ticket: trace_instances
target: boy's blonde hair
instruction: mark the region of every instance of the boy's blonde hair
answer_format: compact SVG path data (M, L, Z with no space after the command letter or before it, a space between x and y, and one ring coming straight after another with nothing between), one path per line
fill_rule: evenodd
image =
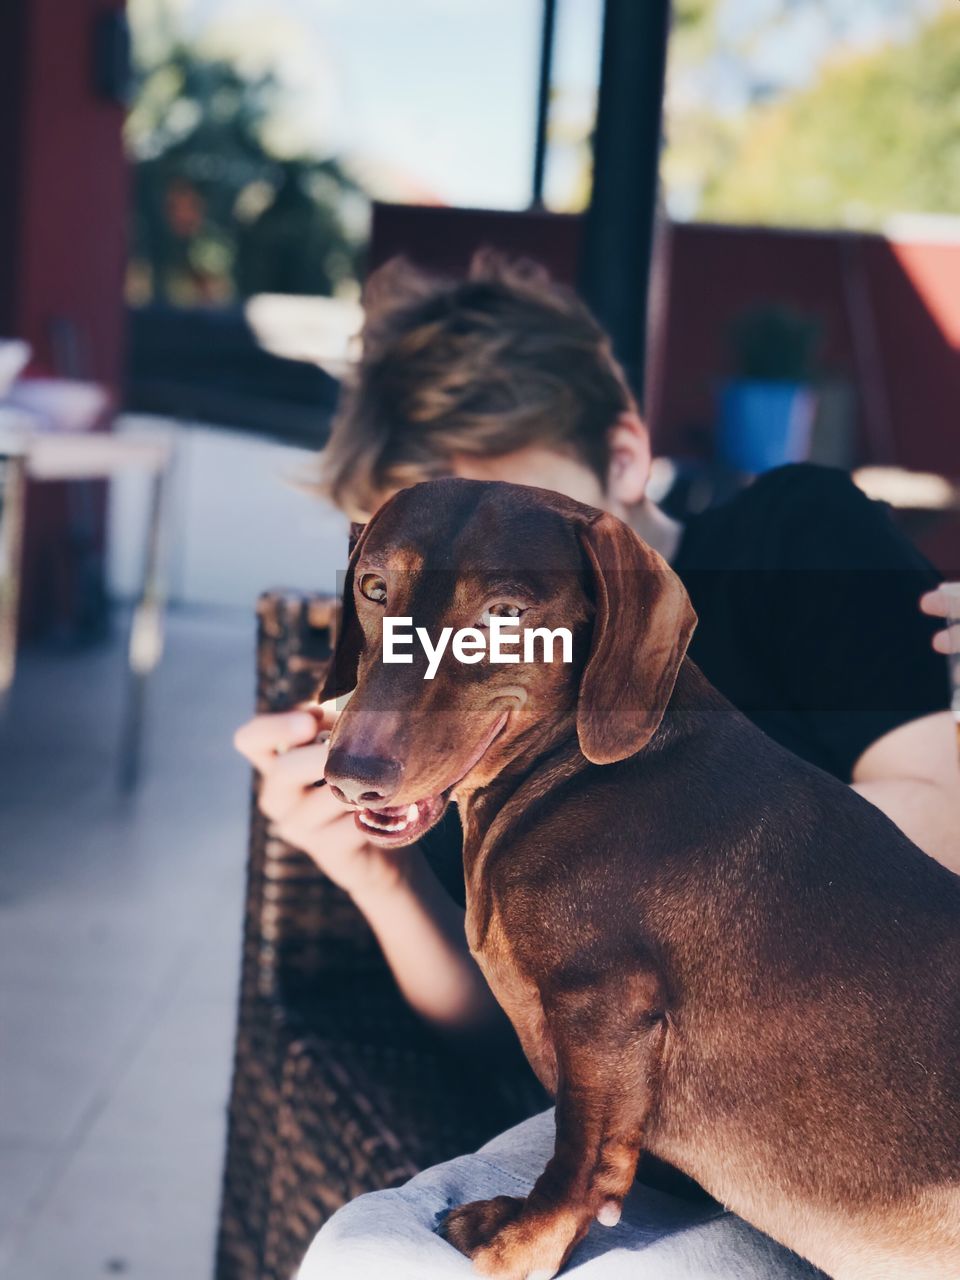
M603 330L573 292L554 283L544 270L527 261L509 261L490 251L479 252L463 281L439 280L396 258L371 275L364 294L365 317L359 362L343 389L329 443L321 459L321 490L355 519L371 514L386 491L448 473L453 455L498 456L538 443L577 455L605 482L609 458L607 434L619 415L633 407L632 397Z

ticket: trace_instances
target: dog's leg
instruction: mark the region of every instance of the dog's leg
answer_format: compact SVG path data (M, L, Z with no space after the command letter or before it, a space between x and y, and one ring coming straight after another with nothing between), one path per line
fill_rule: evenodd
M654 1100L666 1029L656 978L651 974L621 976L615 997L603 984L584 983L545 1002L547 1018L559 1047L555 1153L526 1200L504 1196L454 1209L443 1223L444 1237L473 1260L479 1273L508 1280L543 1280L556 1274L596 1217L607 1226L618 1222L621 1203L632 1185L643 1139L645 1123ZM624 1001L623 985L632 988Z

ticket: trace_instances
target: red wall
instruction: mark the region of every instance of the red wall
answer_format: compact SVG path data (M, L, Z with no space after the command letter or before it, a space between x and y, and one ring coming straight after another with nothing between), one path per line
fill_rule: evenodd
M728 337L735 317L751 306L773 301L818 317L822 327L821 366L853 383L857 402L858 462L898 464L911 469L936 471L960 481L960 242L893 243L880 236L684 224L670 231L668 277L650 380L649 415L657 449L668 454L709 454L717 382L734 371ZM939 521L919 540L925 552L951 577L960 570L960 520Z
M122 143L123 107L100 96L94 85L94 39L97 18L122 9L122 0L2 0L0 7L0 185L0 336L26 337L36 350L33 373L58 373L91 378L117 389L121 374L123 323L123 277L126 253L127 179ZM69 615L71 604L64 584L71 575L66 561L71 497L64 485L32 486L29 501L23 608L24 629L32 632Z
M528 257L546 266L557 280L570 284L575 283L582 226L581 217L533 211L513 212L374 203L368 268L372 270L394 256L403 256L440 275L461 275L466 271L473 253L480 247L493 247L512 257Z
M838 237L765 230L684 224L671 227L667 239L669 266L657 345L658 358L650 372L650 399L648 410L659 451L670 453L703 453L708 451L718 382L734 373L729 331L736 317L747 308L773 301L819 316L823 325L822 356L826 368L845 373L855 366L854 344L844 305L843 260L849 244Z
M878 329L882 379L889 401L897 459L903 466L940 471L960 479L960 243L888 243L877 240L868 245L870 293Z
M960 243L893 243L877 236L686 224L672 227L669 239L669 279L649 409L659 448L668 452L700 451L712 420L717 381L733 372L729 336L735 317L754 305L775 302L817 317L822 325L821 363L825 371L848 378L857 386L860 459L935 470L960 477L960 444L956 408L960 401Z
M123 108L99 96L93 85L94 20L123 6L112 0L4 0L3 34L12 38L0 41L0 77L12 99L0 119L0 156L17 156L13 180L0 186L0 226L5 231L4 246L12 246L17 278L0 292L0 326L35 343L39 370L57 370L60 362L54 331L58 320L67 320L76 328L80 373L115 386L119 383L123 325L123 277L126 251L127 177L122 144Z

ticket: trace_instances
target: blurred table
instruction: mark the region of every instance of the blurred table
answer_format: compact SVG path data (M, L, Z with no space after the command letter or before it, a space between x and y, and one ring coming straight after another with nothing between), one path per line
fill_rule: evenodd
M0 700L12 685L16 667L18 619L27 482L109 479L132 468L151 476L151 495L144 546L142 580L132 618L128 647L129 679L121 732L119 772L123 789L131 789L138 778L141 754L146 680L159 661L163 642L163 596L161 569L164 542L165 492L173 451L170 435L131 438L106 432L60 430L45 425L36 415L18 406L0 404L0 630Z
M948 478L936 473L914 471L892 466L869 466L859 468L852 473L853 482L870 498L888 504L910 537L918 538L930 533L949 517L960 515L960 480Z

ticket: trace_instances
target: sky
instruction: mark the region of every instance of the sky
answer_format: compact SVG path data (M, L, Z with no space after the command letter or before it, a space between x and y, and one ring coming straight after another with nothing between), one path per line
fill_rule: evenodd
M393 199L430 200L465 206L517 209L529 204L542 0L130 0L135 36L162 7L174 11L179 29L209 52L228 54L253 71L275 68L287 89L286 107L270 139L279 151L345 156L371 194ZM904 34L945 0L718 0L718 49L708 62L674 81L671 91L722 112L739 112L756 94L802 87L838 52ZM599 62L602 0L558 0L554 115L569 143L552 147L547 174L548 206L565 207L577 183L577 140L589 133Z
M896 39L908 38L919 24L951 0L720 0L717 10L717 50L708 65L696 69L692 96L711 103L718 112L741 112L755 97L801 89L815 80L826 62Z
M542 0L174 0L181 26L204 47L238 56L251 70L274 64L289 89L289 106L280 132L280 146L348 155L377 194L409 186L410 193L465 206L519 208L530 202ZM560 0L555 67L568 101L583 100L587 116L598 70L601 0ZM156 7L156 0L133 0L134 31L138 15Z

